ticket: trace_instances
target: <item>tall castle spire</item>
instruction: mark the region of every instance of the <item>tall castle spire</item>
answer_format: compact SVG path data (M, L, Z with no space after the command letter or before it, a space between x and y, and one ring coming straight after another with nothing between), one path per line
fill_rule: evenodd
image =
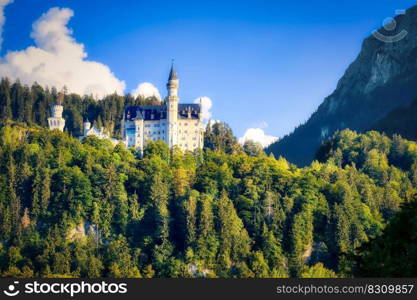
M169 76L169 79L167 80L174 80L178 79L177 74L174 69L174 60L172 60L171 68Z
M167 86L168 93L168 97L177 97L179 84L179 80L176 72L174 68L174 62L172 59L171 69L169 75Z
M178 115L178 105L179 99L178 94L179 80L177 74L174 69L174 64L172 60L171 69L169 75L167 86L168 95L166 99L167 111L167 117L168 125L167 132L166 141L169 147L177 144L177 135L178 135L177 131Z

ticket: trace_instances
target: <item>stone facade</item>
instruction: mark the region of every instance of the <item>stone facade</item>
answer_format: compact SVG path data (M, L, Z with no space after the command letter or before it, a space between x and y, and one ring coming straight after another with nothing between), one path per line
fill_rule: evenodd
M142 151L148 141L155 141L160 140L165 142L170 147L177 146L184 151L192 151L203 148L203 138L204 134L203 119L201 104L179 104L178 90L179 84L179 80L172 66L167 85L168 94L166 98L165 104L150 106L134 106L125 108L122 124L124 136L124 143L129 147L135 147Z

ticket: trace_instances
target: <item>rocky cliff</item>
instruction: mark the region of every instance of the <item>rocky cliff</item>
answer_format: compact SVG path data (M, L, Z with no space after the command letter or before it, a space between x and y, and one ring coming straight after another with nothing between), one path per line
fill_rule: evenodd
M310 163L314 158L315 152L320 144L338 130L348 128L361 131L371 128L373 124L383 117L394 108L409 105L411 101L417 97L417 5L406 11L406 14L395 16L395 30L393 24L381 28L377 31L386 37L405 36L398 41L392 42L383 41L371 35L364 41L360 53L356 59L348 68L343 76L339 81L334 92L328 96L306 123L295 129L293 133L286 136L278 142L271 145L266 151L274 153L276 157L283 156L293 163L302 166Z

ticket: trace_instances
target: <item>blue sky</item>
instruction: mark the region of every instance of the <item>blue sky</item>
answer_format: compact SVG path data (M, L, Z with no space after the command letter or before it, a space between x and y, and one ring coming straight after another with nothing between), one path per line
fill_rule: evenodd
M380 27L384 19L394 15L396 9L405 9L417 3L417 1L400 0L348 1L278 1L226 1L198 0L189 1L77 0L16 0L5 8L6 21L3 27L3 42L0 55L5 56L8 51L19 51L34 44L31 34L33 22L52 7L67 7L75 12L68 25L73 31L72 35L77 43L83 43L89 59L108 66L117 78L126 84L125 92L129 92L142 82L150 82L157 86L163 97L171 59L174 58L180 81L180 96L182 102L190 102L201 96L211 97L213 104L211 117L227 122L238 136L242 136L248 128L261 127L267 134L279 137L292 131L294 127L305 121L327 95L332 92L347 66L352 62L359 53L362 41L371 31Z

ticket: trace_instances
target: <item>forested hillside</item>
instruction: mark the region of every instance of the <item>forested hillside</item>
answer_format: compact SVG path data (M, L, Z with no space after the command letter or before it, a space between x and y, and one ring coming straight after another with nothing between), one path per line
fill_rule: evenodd
M370 242L363 245L359 250L356 258L357 264L355 268L357 276L364 277L416 277L417 263L417 199L414 199L414 201L405 205L402 210L388 225L383 234Z
M8 121L2 126L0 132L0 276L89 277L310 277L351 276L359 265L354 258L360 246L381 234L387 223L412 196L417 185L417 144L396 137L392 140L375 132L360 135L348 130L340 133L319 151L319 161L301 170L282 158L276 159L250 147L240 148L227 128L213 130L207 135L206 142L212 148L196 153L183 153L174 148L169 150L163 142L149 143L142 158L122 145L112 146L109 141L88 137L82 143L64 133Z

